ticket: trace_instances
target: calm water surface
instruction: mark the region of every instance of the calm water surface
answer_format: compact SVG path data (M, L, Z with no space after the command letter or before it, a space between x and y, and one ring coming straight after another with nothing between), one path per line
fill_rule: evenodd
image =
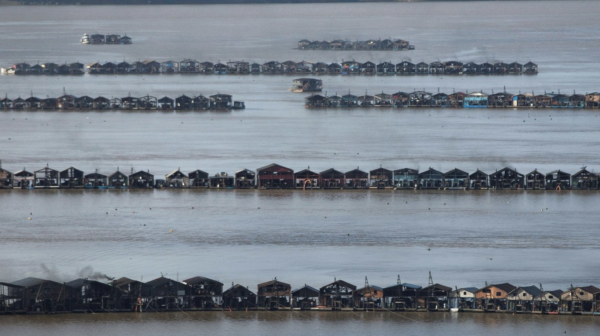
M511 282L516 285L543 284L545 289L565 288L570 285L598 284L599 255L598 192L562 192L323 191L301 192L275 191L0 191L0 279L12 281L29 275L64 280L90 275L82 271L88 266L108 275L150 280L163 274L179 280L198 275L251 286L276 276L298 288L306 283L318 288L338 277L360 286L368 275L371 285L388 286L394 284L399 273L403 281L426 285L429 270L436 281L451 286L483 286L485 282ZM102 173L146 169L159 176L179 167L185 172L200 169L213 173L256 168L275 161L297 170L307 167L319 171L334 167L339 170L407 167L493 171L507 165L526 173L536 168L544 172L560 168L574 174L583 165L599 170L600 120L596 111L514 110L346 110L310 111L303 108L304 95L289 93L292 78L284 76L130 76L86 77L28 77L0 76L0 92L17 97L71 94L98 96L209 94L225 91L246 102L246 111L226 113L198 112L0 112L0 159L7 170L77 167L89 173L98 168ZM328 93L428 90L511 91L599 92L600 56L598 41L600 3L592 1L552 2L513 2L212 6L78 7L11 7L0 10L0 65L5 66L18 62L82 62L151 59L248 60L373 61L433 61L437 60L537 62L541 68L538 76L482 77L324 77ZM521 334L560 333L595 334L598 319L541 318L536 316L420 314L335 314L274 313L222 314L178 314L6 317L0 319L2 334L72 335L87 327L138 335L163 334L171 330L263 334L268 331L294 335L307 332L338 334L353 332L382 334L400 330L407 334ZM355 52L293 51L299 39L378 38L407 38L418 50L406 52ZM132 46L85 46L78 43L82 33L126 33L135 40Z

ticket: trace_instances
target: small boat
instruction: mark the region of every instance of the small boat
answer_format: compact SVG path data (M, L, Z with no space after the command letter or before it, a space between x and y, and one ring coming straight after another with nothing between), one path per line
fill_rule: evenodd
M88 34L84 34L81 38L81 43L84 44L90 44L90 40Z
M234 103L232 107L232 109L236 110L240 110L245 109L245 103L240 101L234 101Z
M459 308L450 308L450 311L453 313L458 313L459 312Z

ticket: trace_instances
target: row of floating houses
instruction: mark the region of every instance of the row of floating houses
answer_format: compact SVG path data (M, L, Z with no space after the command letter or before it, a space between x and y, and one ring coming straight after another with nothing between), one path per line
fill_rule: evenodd
M391 39L372 39L364 41L332 40L330 41L311 41L304 39L297 42L297 49L302 50L355 50L378 51L390 51L413 50L415 49L414 45L410 45L408 40L398 39L393 40Z
M232 175L223 172L212 175L201 170L195 170L187 174L178 169L167 174L162 178L157 178L148 171L132 171L128 174L118 170L108 176L97 171L87 174L77 168L71 167L60 171L47 167L31 172L23 169L13 173L0 167L0 189L38 189L57 188L118 189L186 188L253 189L436 189L461 190L470 189L517 190L521 189L536 190L599 190L599 174L589 171L584 167L574 175L561 170L544 173L536 169L526 174L519 172L515 169L507 167L489 174L479 170L471 174L456 168L444 173L431 168L421 172L417 169L407 168L391 170L382 167L366 172L358 168L345 172L332 168L317 173L309 168L296 172L289 168L274 163L255 170L245 169L238 170Z
M365 276L365 286L360 288L346 281L337 279L319 289L306 285L293 291L290 284L274 279L257 285L257 292L234 282L228 289L219 281L199 276L180 281L161 276L148 282L139 281L124 277L104 282L82 278L63 283L31 277L12 282L0 282L0 314L14 314L27 313L32 314L80 312L142 312L224 310L321 310L325 311L362 310L484 312L501 312L559 314L587 314L600 315L600 289L594 286L571 287L565 291L559 290L545 291L542 287L530 286L518 287L508 283L486 285L482 288L453 288L430 281L427 287L401 282L399 276L396 284L384 288L370 284Z
M305 108L334 108L365 107L417 107L482 108L583 108L600 108L600 92L581 94L573 93L572 95L550 92L546 92L542 94L524 93L515 94L504 91L490 94L482 92L454 92L450 94L438 92L416 91L410 92L399 91L393 94L383 93L372 95L366 94L358 96L350 93L340 96L336 94L331 96L314 94L305 98ZM301 92L305 88L317 88L312 91L321 91L322 83L320 79L304 78L294 80L292 91Z
M170 61L159 62L155 60L148 60L132 62L93 62L86 65L78 62L67 64L60 64L51 62L40 64L17 63L7 68L2 68L2 74L27 75L83 75L86 71L90 74L201 74L233 75L238 74L266 74L281 75L308 74L331 75L461 75L505 75L538 74L538 65L531 62L523 64L516 62L509 63L499 62L490 63L486 62L480 64L473 62L464 63L459 61L435 62L428 63L424 62L416 63L405 61L399 63L383 62L377 64L373 62L344 61L340 63L335 62L331 63L301 61L297 62L289 60L284 62L270 61L261 64L242 61L232 61L225 63L201 62L191 59L187 59L180 62Z
M232 101L232 95L219 93L208 97L201 95L191 97L186 95L182 95L174 99L166 96L159 98L148 95L140 97L135 97L129 96L120 98L116 97L108 98L101 96L94 98L87 96L82 96L78 97L70 94L65 94L57 98L48 97L46 98L40 98L32 96L27 98L22 98L10 99L6 96L0 100L0 110L208 110L223 111L245 109L245 103L240 101Z

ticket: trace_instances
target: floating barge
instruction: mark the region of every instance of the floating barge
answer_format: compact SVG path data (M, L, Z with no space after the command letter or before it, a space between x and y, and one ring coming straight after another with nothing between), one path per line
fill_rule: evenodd
M406 283L401 283L399 275L397 283L387 287L371 285L366 277L362 288L339 278L317 289L307 285L292 291L292 285L276 278L256 285L256 291L242 285L233 283L227 289L222 282L202 276L197 276L181 281L162 276L147 282L126 278L97 280L80 278L67 282L61 282L31 277L12 282L0 282L0 315L27 314L87 313L193 311L272 311L276 310L347 311L461 312L473 312L556 315L560 314L577 315L585 314L596 315L600 310L600 289L594 286L571 287L566 290L545 291L541 286L515 286L509 283L487 285L482 288L453 288L432 282L431 276L427 287Z
M40 98L32 96L24 99L20 97L13 100L6 96L0 100L0 110L34 111L55 110L144 110L189 110L198 111L202 110L219 111L240 110L245 109L245 103L241 101L232 101L232 95L219 93L208 97L201 95L191 97L184 95L178 97L174 99L166 96L159 99L157 97L148 95L140 97L133 97L129 95L121 98L116 97L108 98L101 96L94 98L87 96L83 96L77 97L66 93L58 98Z
M297 62L289 60L283 62L272 60L261 64L242 61L232 61L224 63L201 62L190 58L179 62L170 60L166 61L147 60L132 62L92 62L87 64L86 69L89 74L98 75L153 74L172 74L225 75L312 75L375 75L380 76L407 75L519 75L523 74L534 75L538 73L538 65L532 62L528 62L524 64L517 62L508 63L500 62L491 63L485 62L480 64L472 62L464 63L460 61L433 62L429 63L424 62L414 63L407 61L396 63L385 61L377 64L371 61L361 62L355 60L329 63L301 61ZM49 63L31 65L27 63L19 63L10 67L2 68L2 74L29 75L71 74L62 69L58 73L44 70L44 65Z
M410 45L409 41L401 39L378 39L374 39L363 41L334 40L328 41L311 41L304 39L297 42L297 50L319 50L342 51L392 51L413 50L415 49L414 45Z
M431 168L421 172L417 169L405 168L392 170L380 167L367 172L357 168L344 173L333 168L318 172L312 171L309 167L298 172L275 163L259 168L254 171L245 168L237 171L232 176L224 171L211 176L207 172L197 169L187 174L178 169L166 174L164 178L157 179L149 170L126 174L118 170L109 175L101 174L96 169L94 173L86 174L81 170L73 167L58 171L47 166L32 173L24 168L14 173L2 168L0 163L0 189L61 189L81 188L90 189L165 189L176 188L253 189L385 189L480 190L599 190L599 174L589 170L585 167L573 174L560 170L543 173L537 170L524 174L509 166L488 174L479 170L471 174L465 171L455 168L444 173Z
M132 39L126 35L122 36L115 34L110 34L106 35L100 34L91 34L93 35L84 34L81 38L81 44L102 45L108 44L117 45L128 45L132 44Z
M292 81L292 86L291 91L296 93L309 92L322 92L323 84L322 80L313 78L297 78Z
M466 109L477 108L563 108L596 109L600 107L600 92L581 94L574 93L570 95L545 91L543 94L527 93L512 94L505 91L497 93L471 92L435 93L424 91L405 92L401 91L392 94L382 93L373 96L366 94L359 96L349 93L340 97L336 94L331 96L314 94L305 98L305 108L351 108L360 107L364 108L377 107L412 108L462 108Z

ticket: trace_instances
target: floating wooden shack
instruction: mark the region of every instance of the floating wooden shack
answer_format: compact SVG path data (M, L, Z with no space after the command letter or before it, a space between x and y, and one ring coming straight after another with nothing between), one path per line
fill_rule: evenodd
M163 186L170 188L185 188L189 187L189 177L185 174L178 168L178 169L171 172L165 175L165 185Z
M576 173L572 175L572 189L581 190L597 190L599 187L599 178L598 174L588 171L585 167Z
M0 189L13 188L13 174L10 172L2 168L1 161L0 159Z
M490 188L498 190L507 189L520 189L524 187L524 175L519 173L514 169L507 167L504 168L489 175Z
M501 92L497 93L492 93L492 94L488 96L488 107L499 107L503 108L513 106L513 94L505 92Z
M329 104L329 99L326 97L321 95L317 95L311 94L311 95L305 98L305 107L308 108L321 108L330 107Z
M200 62L190 59L185 59L179 63L179 73L184 74L199 74L200 72Z
M196 170L188 174L190 187L197 188L206 188L210 186L209 175L208 173L201 170Z
M180 310L183 308L189 308L191 299L192 287L178 281L161 276L153 280L146 282L146 286L150 287L152 295L152 300L147 304L153 309L157 311Z
M419 179L418 174L418 170L409 168L398 169L393 171L393 184L396 188L401 189L413 189L417 188Z
M546 189L553 190L566 190L571 189L571 174L560 170L557 170L550 172L545 175L545 185Z
M84 176L84 186L85 188L89 188L104 189L108 187L108 176L101 174L97 171L94 173L88 174Z
M538 311L544 314L548 314L552 313L554 314L558 314L560 306L560 299L564 291L560 290L546 291L541 290L541 292L538 296L534 298L534 311Z
M84 172L80 170L73 167L68 168L59 172L59 178L60 188L84 188Z
M58 178L59 172L55 170L48 167L43 168L38 170L34 172L34 184L35 188L59 188L59 176Z
M291 92L322 92L323 84L322 80L313 78L297 78L292 81L292 85Z
M391 107L394 105L393 96L389 94L385 93L381 92L383 93L376 94L374 97L374 106L377 107Z
M408 106L411 107L428 107L432 105L432 93L425 91L415 91L409 94Z
M157 108L161 110L173 110L175 107L175 100L166 96L157 100Z
M123 173L118 170L112 174L108 176L108 188L124 189L129 187L129 177Z
M364 189L369 187L369 174L363 171L358 168L354 169L345 173L345 188L354 189Z
M343 189L345 185L345 175L344 173L333 168L331 168L326 170L319 173L320 177L320 187L324 189Z
M600 92L592 92L594 93L589 93L585 95L585 98L586 102L585 107L590 108L596 108L600 107ZM1 100L0 102L0 109L1 107Z
M387 188L391 188L393 185L393 172L388 169L380 167L369 172L370 177L369 184L371 188L383 189Z
M232 283L232 287L223 292L223 308L231 310L247 310L250 308L256 307L256 294L251 291L246 287L244 287L238 284L234 286Z
M108 284L93 280L81 278L66 283L66 286L71 287L69 298L69 306L72 312L101 312L114 311L121 308L120 307L121 290Z
M430 167L429 169L423 172L419 173L419 189L439 189L443 188L444 184L444 174Z
M354 302L354 291L356 290L356 286L342 280L336 280L331 283L321 287L319 291L320 295L319 300L320 304L324 306L333 310L341 310L345 308L353 308Z
M469 174L466 172L456 168L445 173L444 174L444 188L452 190L453 189L465 189L469 187Z
M399 108L400 107L407 107L409 106L410 98L410 94L405 92L400 91L393 94L392 97L393 103L393 107Z
M295 187L294 178L294 172L293 170L274 163L257 169L257 174L258 188L267 189L289 189Z
M396 65L396 74L399 75L413 75L417 74L417 68L415 64L411 62L405 61L402 62L397 64Z
M53 281L31 277L13 282L11 284L13 288L19 288L22 290L23 294L24 309L29 313L41 313L39 314L50 313L67 312L71 310L67 299L69 295L69 288L64 284Z
M23 287L15 285L11 283L5 282L0 282L0 298L2 298L0 301L0 315L7 314L21 314L26 313L25 291Z
M395 65L393 63L389 62L382 62L376 65L376 74L379 75L395 75L396 73Z
M292 295L291 285L280 281L276 279L259 284L258 283L257 300L257 306L272 310L276 310L280 308L291 307Z
M160 63L160 72L164 74L176 74L180 72L180 64L181 63L170 60L166 61L164 61Z
M350 93L347 94L342 96L341 99L340 106L343 107L347 108L350 107L354 107L358 106L358 96L357 96Z
M494 312L498 310L502 310L505 311L507 307L507 299L508 293L512 292L516 287L511 284L507 283L503 283L501 284L495 284L484 287L475 292L475 297L477 300L477 305L479 309L482 309L486 312Z
M129 187L133 189L148 189L154 187L154 175L149 173L149 171L139 171L134 173L132 169L132 173L128 176L129 183Z
M477 171L469 176L469 188L472 189L478 190L483 189L489 189L489 175L478 169L477 170Z
M359 96L357 97L358 107L374 107L375 103L375 97L366 93L364 94L366 95Z
M296 308L300 308L302 310L309 310L315 307L320 303L318 302L319 296L319 290L305 284L304 287L297 289L292 291L292 307Z
M538 65L530 61L529 63L524 64L524 74L537 74L538 72Z
M245 168L235 172L235 188L238 189L252 189L256 188L256 184L255 181L256 173L253 171Z
M184 280L183 282L192 288L191 293L192 297L191 308L202 309L211 309L221 307L222 303L223 287L223 283L215 280L200 276L197 276L192 278Z
M188 110L192 109L192 100L194 100L186 95L181 95L175 99L175 109L178 110Z
M320 174L310 170L310 166L308 168L294 173L294 178L295 188L300 189L316 189L320 188L320 181L321 177Z
M506 298L507 302L507 310L517 313L533 312L534 308L535 299L541 294L541 290L536 286L525 286L521 287L518 287L513 290L507 294Z

